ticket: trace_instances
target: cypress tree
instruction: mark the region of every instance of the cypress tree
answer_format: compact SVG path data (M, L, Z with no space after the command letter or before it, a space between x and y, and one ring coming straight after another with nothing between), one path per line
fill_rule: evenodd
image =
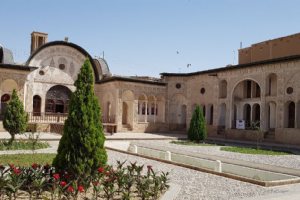
M24 109L23 105L19 98L15 89L14 89L12 93L12 96L10 101L8 104L4 113L4 117L3 124L4 128L10 133L11 137L9 144L12 144L15 138L15 135L24 133L26 130L28 118L28 116Z
M198 142L203 141L206 139L207 135L205 118L204 117L202 109L198 104L196 107L196 108L193 113L192 118L190 122L190 126L188 132L188 138L189 140Z
M100 120L101 112L97 99L94 93L94 78L92 68L89 59L86 59L75 82L76 90L72 95L70 100L68 117L65 122L63 135L60 141L57 154L53 162L53 166L55 166L57 170L65 170L74 175L85 176L94 173L99 166L105 164L107 160L107 155L104 146L105 136L104 136L102 124Z

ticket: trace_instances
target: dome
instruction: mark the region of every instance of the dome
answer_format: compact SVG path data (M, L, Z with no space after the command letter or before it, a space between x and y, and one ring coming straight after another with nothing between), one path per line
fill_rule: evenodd
M110 77L111 75L108 65L105 59L101 58L95 58L93 59L96 66L99 72L99 76L102 77L99 79L102 79L106 77Z
M12 51L0 45L0 63L3 64L14 64L13 54Z

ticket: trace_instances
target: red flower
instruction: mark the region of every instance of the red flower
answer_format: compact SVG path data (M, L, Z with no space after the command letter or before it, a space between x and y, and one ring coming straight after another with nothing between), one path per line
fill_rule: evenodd
M65 181L61 181L60 184L61 187L65 187L67 183Z
M21 170L16 168L13 168L13 170L14 174L19 175L21 172Z
M67 191L71 193L74 192L74 188L71 186L70 185L67 189Z
M34 163L33 163L31 167L35 170L38 168L38 164Z
M81 192L81 193L85 191L83 186L79 185L81 186L78 186L78 191Z
M65 174L64 176L67 180L68 178L69 180L70 176L69 174Z
M104 168L103 167L99 167L98 170L99 173L103 173L104 172Z
M60 176L57 172L56 174L53 174L53 178L56 180L57 180L61 177Z
M93 184L94 186L98 186L99 182L100 181L94 181Z

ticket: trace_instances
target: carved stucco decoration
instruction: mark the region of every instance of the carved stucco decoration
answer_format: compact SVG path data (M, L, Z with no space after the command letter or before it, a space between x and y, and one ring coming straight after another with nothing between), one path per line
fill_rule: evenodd
M85 59L85 56L76 49L68 46L60 45L56 45L54 46L50 46L46 48L43 49L39 52L30 60L29 65L34 66L40 68L34 71L36 71L41 70L46 67L50 68L50 72L54 72L56 68L57 69L69 76L75 81L82 65ZM59 69L59 64L63 64L65 65L65 69ZM41 79L46 79L37 76L33 76L36 78ZM47 71L45 74L46 75ZM57 76L56 79L58 78Z

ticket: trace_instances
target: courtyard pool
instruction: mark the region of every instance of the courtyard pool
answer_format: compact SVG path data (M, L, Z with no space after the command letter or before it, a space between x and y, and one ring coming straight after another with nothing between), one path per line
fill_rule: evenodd
M162 147L148 146L150 145L133 143L129 145L128 151L139 155L151 158L165 162L206 172L251 183L260 185L265 186L272 186L288 184L296 183L300 183L300 174L292 170L286 169L276 171L274 168L279 168L277 167L268 166L256 167L254 163L253 165L246 162L240 161L238 163L234 160L230 161L230 159L217 159L212 156L202 155L198 155L185 154L177 151L173 151L168 149L169 151L164 150Z

